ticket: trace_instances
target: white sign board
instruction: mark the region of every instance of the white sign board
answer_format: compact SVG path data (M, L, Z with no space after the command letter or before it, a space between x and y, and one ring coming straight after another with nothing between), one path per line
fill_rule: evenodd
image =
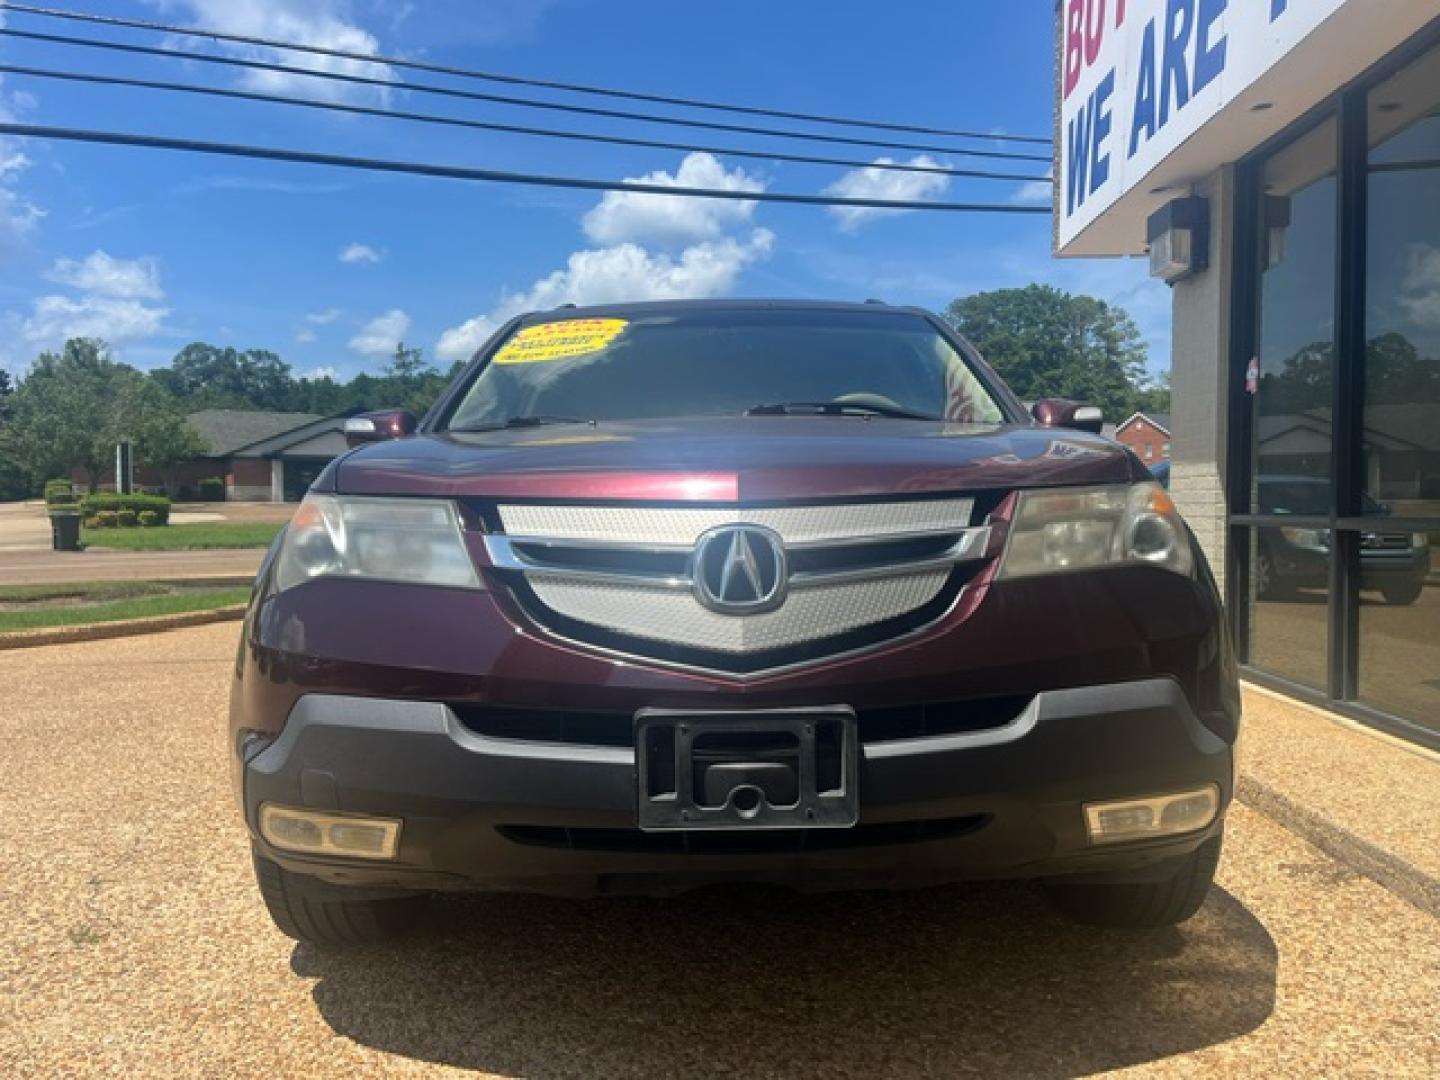
M1056 188L1059 247L1063 250L1088 224L1144 179L1189 137L1262 76L1326 19L1343 7L1370 8L1373 18L1386 6L1376 0L1062 0L1061 130L1058 134Z

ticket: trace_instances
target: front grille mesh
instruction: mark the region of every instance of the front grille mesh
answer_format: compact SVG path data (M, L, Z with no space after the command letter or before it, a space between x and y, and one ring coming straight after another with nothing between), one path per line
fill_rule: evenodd
M984 555L983 538L957 560L947 555L985 530L972 528L976 500L968 497L774 507L677 507L503 504L494 508L505 539L519 558L507 562L496 556L523 607L536 622L568 638L624 653L742 674L815 660L879 642L937 617ZM792 588L778 608L748 613L721 612L703 604L689 589L689 558L698 539L709 530L734 523L760 526L778 535L792 561Z
M933 600L942 589L950 573L949 569L890 578L838 582L794 591L779 610L739 618L704 609L688 592L648 589L642 586L557 577L535 578L530 586L542 604L575 620L623 631L629 635L707 651L740 654L780 648L839 634L905 614Z
M797 544L963 528L970 520L974 500L963 498L884 503L748 508L677 508L510 504L497 507L507 534L550 538L630 543L692 545L703 532L722 525L742 523L758 525L774 530L789 544Z

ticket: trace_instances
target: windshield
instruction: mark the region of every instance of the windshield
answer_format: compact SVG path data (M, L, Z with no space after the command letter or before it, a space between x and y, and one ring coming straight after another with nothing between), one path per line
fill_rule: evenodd
M520 328L503 342L444 425L451 430L488 428L525 418L617 420L741 414L761 406L838 403L848 411L919 415L959 422L1004 422L1003 411L960 354L925 318L905 312L824 310L715 310L645 314L631 318L566 318Z

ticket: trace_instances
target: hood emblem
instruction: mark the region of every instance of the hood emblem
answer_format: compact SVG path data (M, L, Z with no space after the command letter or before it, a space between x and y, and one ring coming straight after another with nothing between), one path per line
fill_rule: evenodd
M756 614L777 608L784 602L788 581L788 570L783 541L770 529L752 525L725 525L706 531L697 540L690 565L693 593L700 604L717 613L737 615Z

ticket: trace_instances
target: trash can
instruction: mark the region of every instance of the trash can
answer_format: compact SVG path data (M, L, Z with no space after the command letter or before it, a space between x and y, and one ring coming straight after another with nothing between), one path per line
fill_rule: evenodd
M52 548L57 551L81 551L80 534L81 514L77 511L57 511L50 514L52 529Z

